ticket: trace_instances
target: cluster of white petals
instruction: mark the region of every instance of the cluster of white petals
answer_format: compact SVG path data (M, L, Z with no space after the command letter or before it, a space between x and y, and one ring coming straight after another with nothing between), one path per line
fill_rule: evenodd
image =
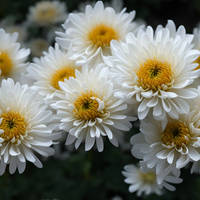
M140 29L137 34L129 33L126 37L126 42L111 41L111 46L112 56L107 59L107 64L111 66L111 70L113 73L113 77L116 83L120 84L118 94L122 98L127 98L127 101L132 104L137 103L138 119L143 120L149 114L153 115L154 119L166 121L168 116L174 119L178 119L180 114L188 113L190 108L188 100L193 99L198 96L197 95L196 89L190 86L199 75L199 70L194 70L198 64L193 62L198 58L200 52L192 48L191 42L193 37L190 35L186 35L184 29L180 29L175 33L168 28L171 22L170 20L169 23L165 28L159 26L154 33L153 29L149 25L145 30Z
M32 90L26 85L20 85L20 83L16 83L16 85L12 79L2 80L0 91L0 156L1 160L0 165L0 174L3 174L7 165L9 165L9 172L14 173L17 168L20 174L25 170L26 160L41 168L42 164L34 153L35 152L41 155L46 157L50 155L53 155L54 151L50 146L53 144L53 140L58 136L57 134L53 135L51 129L49 125L53 120L51 112L47 110L47 106L43 104L36 92Z
M79 63L86 63L92 61L96 63L102 62L104 56L111 55L110 48L110 42L112 39L116 39L120 41L124 40L127 33L134 31L136 32L137 24L132 22L135 16L135 10L130 13L126 13L124 8L120 13L116 13L114 9L110 7L104 8L103 2L98 1L93 8L89 5L86 6L84 13L76 13L69 14L68 18L63 25L65 32L57 32L58 36L56 39L57 43L66 50L70 50L72 58Z
M25 73L27 65L26 60L29 54L30 54L30 50L28 49L20 48L20 43L17 42L18 35L19 34L15 33L10 34L4 31L4 29L0 29L0 80L10 77L17 81L21 80L23 77Z
M132 126L130 122L135 120L137 118L126 116L127 108L127 104L122 100L116 97L115 96L115 89L113 84L111 80L109 79L110 75L108 69L101 64L96 67L96 68L88 70L86 66L82 72L76 71L75 79L74 77L59 83L61 90L62 88L63 93L57 94L58 100L51 105L57 112L57 117L61 119L60 124L60 129L69 132L66 142L66 144L71 144L75 142L75 147L78 148L82 141L85 141L85 149L86 151L90 150L93 146L95 142L97 147L98 151L103 151L103 141L102 137L107 136L110 141L113 145L118 146L117 136L116 138L117 131L129 131Z
M153 193L158 194L156 195L161 195L163 191L162 189L165 188L168 190L173 191L175 190L175 188L171 183L177 184L182 182L182 179L178 177L179 175L178 173L174 174L172 173L166 176L165 177L163 181L161 182L156 179L158 178L156 175L155 168L151 169L143 166L137 167L136 166L132 164L133 165L127 165L124 167L124 171L122 171L122 174L126 177L125 182L128 184L130 184L129 188L129 192L136 192L137 190L137 195L140 196L144 193L145 195L149 195Z

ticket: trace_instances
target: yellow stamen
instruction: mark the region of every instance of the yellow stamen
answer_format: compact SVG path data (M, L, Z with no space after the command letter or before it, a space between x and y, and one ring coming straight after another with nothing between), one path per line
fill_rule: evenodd
M113 28L103 24L99 24L90 31L88 35L88 38L92 43L94 45L97 47L102 47L102 48L107 47L111 46L110 45L111 40L118 40L119 38L119 36L115 29Z
M74 109L73 111L76 118L87 121L88 120L94 120L98 117L101 117L102 115L103 114L99 111L98 110L99 104L96 99L91 98L93 97L97 97L97 96L94 92L90 91L89 91L85 93L82 93L82 95L78 97L74 103Z
M13 65L12 61L9 56L6 52L0 52L0 64L1 76L6 77L8 77L10 74L12 70Z
M10 112L3 113L0 117L2 118L2 121L0 125L0 129L4 130L4 134L3 132L0 136L1 137L6 141L9 141L13 139L14 137L17 141L21 136L25 135L26 131L27 124L24 118L20 113L16 112L14 112L10 111Z
M142 183L153 184L156 182L156 176L154 172L145 172L147 173L143 172L140 172L140 174L141 180L144 182Z
M45 7L43 6L37 13L36 17L38 21L45 22L52 22L52 18L53 20L56 16L56 9L53 7Z
M200 55L195 61L195 63L199 64L198 65L195 69L195 70L200 69Z
M56 71L55 72L52 77L51 80L51 84L55 89L60 90L59 81L64 81L64 79L69 79L69 77L75 77L75 70L76 68L69 66L61 68Z
M180 121L174 121L176 122L171 122L167 124L167 126L161 136L161 138L162 142L166 145L173 145L178 149L187 145L191 142L192 138L192 134L191 134L189 129L188 126L184 125L186 124Z
M142 87L143 89L147 90L151 90L156 91L160 89L163 89L163 85L170 85L172 81L172 73L171 66L170 64L166 62L162 62L155 59L148 59L147 61L140 66L138 71L137 72L138 81L138 85Z

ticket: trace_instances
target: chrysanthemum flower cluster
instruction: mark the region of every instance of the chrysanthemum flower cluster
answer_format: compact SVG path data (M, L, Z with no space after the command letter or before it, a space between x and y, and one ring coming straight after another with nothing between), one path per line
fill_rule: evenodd
M174 184L181 183L181 169L187 166L191 169L191 173L200 172L200 91L199 83L200 69L200 29L195 29L193 34L187 34L183 25L176 29L175 23L169 19L166 26L159 25L155 30L150 26L135 21L135 11L127 13L125 9L119 10L104 6L103 2L99 1L93 6L87 5L83 12L71 13L66 17L65 7L57 1L50 2L44 1L31 8L28 20L39 26L48 26L66 19L62 30L56 32L55 44L50 47L40 58L35 58L29 63L25 62L30 53L28 49L21 48L17 40L17 33L11 34L0 28L0 160L0 174L4 173L8 164L10 173L14 173L17 168L20 174L25 170L26 161L30 161L38 167L43 167L39 159L42 156L49 156L54 154L53 144L58 143L60 137L66 136L66 145L73 145L77 149L83 142L85 151L96 149L101 153L104 149L104 141L108 139L113 146L118 146L125 132L129 132L139 121L140 127L140 133L132 135L130 143L132 156L139 159L138 165L129 164L124 167L123 174L126 178L125 182L130 184L129 191L147 195L153 193L162 194L164 188L171 191L175 190Z

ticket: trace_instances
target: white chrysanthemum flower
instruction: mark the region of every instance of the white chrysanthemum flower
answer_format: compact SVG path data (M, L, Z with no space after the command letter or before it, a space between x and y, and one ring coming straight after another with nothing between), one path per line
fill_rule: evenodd
M149 195L153 193L160 195L162 194L164 188L168 189L166 190L174 191L175 189L175 187L171 185L172 183L177 184L181 183L182 181L182 179L177 176L170 174L167 176L165 178L162 182L163 183L158 183L157 178L155 171L155 169L149 169L144 167L140 168L139 168L134 165L127 165L124 167L124 171L121 173L126 177L125 182L131 185L129 187L129 192L136 192L137 190L137 196L141 196L144 192L145 195Z
M131 142L133 146L132 150L132 154L136 157L143 160L143 161L149 168L156 167L156 173L164 176L166 174L174 169L174 168L179 169L185 167L190 161L195 162L200 160L200 126L199 128L200 120L200 112L196 109L192 109L189 113L182 115L176 120L169 119L167 124L164 126L161 125L161 122L155 121L148 119L141 121L140 133L136 135L131 138Z
M193 99L197 96L197 92L190 85L199 75L199 70L193 70L198 66L194 62L200 54L198 50L192 49L191 40L192 42L192 35L186 35L183 27L179 28L176 34L167 27L165 28L159 26L154 34L152 27L148 26L146 30L140 29L137 35L130 33L126 36L126 43L114 41L111 42L112 57L106 59L107 64L110 65L113 72L113 77L116 83L120 84L118 93L122 98L126 98L131 103L138 103L138 116L140 120L144 119L150 112L155 119L166 121L167 115L174 119L178 119L179 114L188 113L189 111L189 99Z
M48 26L52 24L63 22L66 18L66 4L58 1L39 1L35 6L31 7L30 8L30 12L28 16L28 20L40 26Z
M75 13L70 14L64 25L65 32L57 32L58 36L56 40L63 48L71 52L72 58L77 59L81 64L92 60L97 63L103 60L103 56L110 55L110 44L111 40L116 40L120 41L125 39L125 35L129 32L135 30L135 25L132 21L135 15L135 11L129 13L125 13L125 9L119 13L115 13L114 9L110 7L104 8L104 5L102 1L98 1L93 8L90 5L86 6L85 13Z
M41 57L43 54L43 52L48 50L49 45L48 41L41 38L34 38L36 39L32 39L28 44L27 42L27 46L31 49L31 55L34 57Z
M25 63L25 62L27 58L30 53L29 49L23 49L25 48L20 49L20 43L16 42L17 40L18 34L16 33L11 34L7 33L2 29L0 29L0 80L4 79L5 78L12 78L15 80L20 80L21 76L25 73L25 68L27 67L27 63Z
M46 106L43 105L40 97L26 85L21 85L18 83L15 84L12 79L6 79L8 80L3 80L0 89L0 155L1 159L0 166L0 174L3 174L5 170L7 163L9 166L9 170L12 175L18 168L19 173L22 173L25 169L26 164L26 160L32 162L36 166L40 168L42 167L42 163L39 160L34 153L35 152L45 157L53 154L54 150L50 147L52 144L52 140L55 136L53 137L52 133L52 129L47 126L52 122L52 113L46 110Z
M75 77L75 70L79 70L82 68L75 65L74 61L70 60L66 52L61 51L58 45L56 44L55 43L55 48L51 47L50 46L49 51L44 53L44 56L39 59L35 59L35 63L32 63L28 68L28 77L29 77L35 81L34 86L43 97L48 98L52 98L56 92L60 91L59 81L64 81L64 79L69 79L69 77Z
M75 148L78 148L82 141L85 141L85 150L87 151L91 149L96 141L98 151L103 151L103 136L107 136L113 145L118 146L118 142L116 138L117 131L121 130L124 131L129 131L131 127L130 121L134 120L136 118L131 118L126 116L127 105L121 100L115 97L115 90L112 82L109 76L109 71L102 65L98 65L96 68L89 70L85 67L82 72L76 71L75 74L76 78L70 77L69 80L64 79L64 82L59 82L60 87L64 93L58 94L59 100L51 106L57 111L57 115L61 120L60 125L60 129L69 132L66 142L67 145L75 142Z

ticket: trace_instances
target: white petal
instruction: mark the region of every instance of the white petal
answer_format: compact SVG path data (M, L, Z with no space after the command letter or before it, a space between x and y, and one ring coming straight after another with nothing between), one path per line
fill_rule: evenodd
M90 136L90 134L87 134L85 142L85 151L89 151L94 145L95 141L95 138Z
M11 158L9 166L9 170L10 174L13 174L16 170L17 166L16 162L17 162L14 156L13 158Z
M147 108L142 112L138 112L138 118L141 120L143 120L147 115L149 111L149 108Z
M181 157L177 160L176 165L176 166L179 170L179 168L182 168L186 166L190 160L187 156L179 156Z
M97 138L96 137L96 142L97 150L100 152L102 152L104 148L103 138L101 137Z
M66 145L71 145L73 142L74 144L74 142L76 139L76 137L70 134L68 134L65 144Z
M198 153L195 149L191 147L189 150L189 152L188 152L190 157L193 161L197 161L200 160L200 156L199 151Z
M172 152L171 150L167 156L167 160L169 164L172 164L174 159L174 151L172 149Z
M109 139L112 139L113 135L112 132L109 127L108 127L104 125L103 126Z

